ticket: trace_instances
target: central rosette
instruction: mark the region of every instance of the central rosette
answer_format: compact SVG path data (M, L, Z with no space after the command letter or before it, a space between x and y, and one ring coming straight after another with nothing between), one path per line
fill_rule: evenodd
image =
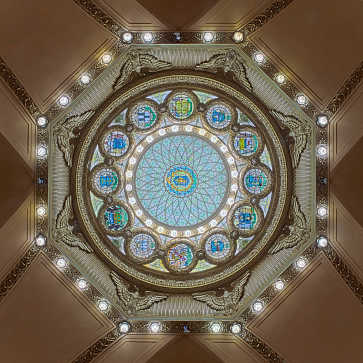
M165 176L165 186L169 192L179 197L184 197L189 195L194 192L197 186L197 177L193 169L187 166L172 166L168 171Z
M224 156L216 144L212 144L208 139L192 133L187 134L180 133L171 135L166 134L161 137L157 137L140 153L134 175L134 185L136 197L143 212L147 216L157 224L170 228L182 230L197 227L207 222L220 212L225 203L230 186L230 178L228 164Z

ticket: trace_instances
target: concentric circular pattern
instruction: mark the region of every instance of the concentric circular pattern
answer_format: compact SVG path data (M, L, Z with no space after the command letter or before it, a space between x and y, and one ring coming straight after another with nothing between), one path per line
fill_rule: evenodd
M143 100L144 101L140 101L131 107L128 113L128 119L141 131L147 131L151 129L158 121L158 112L157 110L158 106L155 102Z
M168 191L173 194L180 197L184 197L192 193L196 189L197 185L197 177L194 171L190 167L186 166L172 166L167 172L165 178L165 185Z
M262 220L262 213L259 208L260 207L255 206L245 203L240 203L231 211L230 220L230 224L239 231L242 236L249 236L255 234L257 230L261 224Z
M247 193L255 195L260 197L265 196L270 192L271 188L271 177L270 173L267 168L263 167L257 167L255 168L250 168L244 173L242 182L243 186Z
M246 127L232 138L230 140L232 150L240 157L250 157L256 155L262 151L262 142L260 137L257 131L250 127Z
M227 128L234 121L236 117L236 113L233 107L224 102L220 100L216 100L218 101L213 101L209 102L207 106L207 110L205 111L204 118L208 126L213 129L218 130L222 130Z
M225 262L234 255L235 247L234 242L229 239L223 229L214 229L209 232L203 239L202 243L205 254L206 259L211 263L216 264L220 264Z
M129 256L137 262L140 263L145 263L149 262L155 258L158 246L157 237L152 234L154 233L147 233L142 230L138 230L129 242L126 247Z
M192 117L195 112L197 101L195 96L190 92L181 90L173 92L168 96L167 101L168 112L171 117L178 121L187 121Z
M132 224L132 216L130 212L127 207L123 203L118 201L118 202L110 204L106 204L100 209L98 217L100 223L103 228L107 234L114 235L118 236L122 234L124 229L128 226Z
M187 272L193 269L196 263L195 255L192 247L189 242L181 241L175 243L169 247L166 253L165 260L165 264L168 269L174 272Z
M129 149L130 143L129 137L125 134L122 128L118 127L112 127L106 130L101 138L100 147L102 153L109 157L113 157L117 158L125 156L125 155Z
M117 193L122 187L122 180L117 169L115 167L111 167L103 164L97 166L90 172L90 187L94 194L101 197Z
M159 139L146 150L139 158L139 163L136 167L134 182L137 197L145 213L151 217L157 223L176 228L192 228L210 218L218 211L229 189L229 177L224 158L211 144L204 139L193 135L184 135L166 136Z

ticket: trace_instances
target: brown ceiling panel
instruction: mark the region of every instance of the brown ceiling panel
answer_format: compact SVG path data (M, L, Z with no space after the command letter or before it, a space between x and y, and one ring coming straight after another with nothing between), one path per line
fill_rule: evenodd
M204 345L224 362L227 363L256 363L265 361L241 339L234 336L230 334L220 335L199 334L194 336L200 343Z
M111 323L100 313L73 287L68 287L69 283L63 276L45 256L41 255L33 263L29 269L13 289L0 304L0 319L1 323L0 336L1 361L8 363L38 363L42 362L63 363L69 362L101 336L111 329Z
M243 1L237 0L219 0L215 6L209 8L199 20L193 22L189 27L189 29L198 30L209 30L230 31L234 31L240 29L244 25L252 18L259 14L273 2L273 0L247 0Z
M1 202L0 215L0 229L10 217L33 191L33 172L24 161L17 152L10 144L0 132L0 155L2 155L0 166L0 175L2 175L0 182L0 198Z
M361 45L363 40L363 2L356 0L339 1L321 0L294 0L290 5L253 35L253 40L289 74L296 78L295 79L316 102L321 105L327 105L339 88L363 59L363 49Z
M106 13L111 15L117 22L127 30L131 31L162 30L167 30L167 27L156 17L152 13L146 9L136 0L97 0L97 3L104 9ZM173 8L174 4L171 6L169 2L169 7Z
M131 334L122 338L102 355L95 359L94 363L146 363L153 355L170 341L175 336L166 334L160 335L135 335Z
M177 336L170 342L155 354L152 358L147 361L147 363L170 363L171 351L173 354L173 363L223 363L224 361L220 359L205 346L201 344L195 339L191 336L186 335L182 336Z
M360 87L351 98L337 114L335 115L330 128L330 169L333 171L343 158L359 140L359 139L363 137L363 82Z
M363 352L361 344L363 337L362 327L363 323L363 306L330 263L324 256L320 255L301 275L299 279L273 303L269 306L268 310L257 319L251 327L255 334L261 337L268 343L289 362L298 363L320 363L324 362L335 363L347 362L352 363L359 363L363 361Z
M12 146L18 154L24 161L28 168L34 171L35 165L35 149L36 127L34 122L12 93L8 87L0 81L0 107L1 111L0 118L0 132ZM2 153L2 158L0 159L4 161L6 153Z
M33 241L34 237L35 222L34 215L34 193L31 192L29 196L23 202L0 229L0 279L9 272L10 268L15 264L24 253L25 251ZM3 214L3 206L0 210Z
M167 0L138 0L139 3L151 13L157 17L163 24L167 25L169 29L176 30L180 30L200 19L206 12L218 2L218 0L201 0L197 1L193 0L188 0L171 3Z
M358 223L335 195L332 192L329 200L330 212L329 235L331 242L343 257L345 261L353 272L363 281L363 226ZM356 197L357 199L361 199L362 192L360 190Z
M11 1L2 1L0 13L0 29L1 37L0 42L1 56L12 70L36 103L44 110L57 94L57 88L97 51L101 47L111 38L111 34L96 22L71 0L58 1L36 0L31 1L13 0Z

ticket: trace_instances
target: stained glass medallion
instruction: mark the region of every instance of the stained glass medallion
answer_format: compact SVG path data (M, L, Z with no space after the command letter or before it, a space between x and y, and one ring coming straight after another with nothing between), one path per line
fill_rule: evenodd
M130 145L130 139L126 134L121 127L115 126L105 131L105 132L100 141L100 148L102 153L107 156L111 157L115 157L117 158L125 156L125 155L129 149Z
M101 197L107 195L115 194L121 189L123 184L121 176L119 172L116 167L108 166L104 164L100 164L93 168L90 179L90 183L91 183L90 187L94 194Z
M158 237L150 230L139 229L134 231L134 235L128 242L126 246L126 250L128 255L137 262L143 264L148 263L155 259L157 251L159 244Z
M173 92L168 96L167 101L169 115L177 121L182 121L184 122L188 120L192 117L196 110L195 109L197 104L197 100L195 95L188 91L181 90Z
M147 131L151 129L155 125L159 118L158 111L158 106L156 103L149 100L144 100L137 103L130 108L128 115L128 119L141 131Z
M229 126L235 121L236 117L236 112L234 108L228 104L217 99L208 103L207 109L203 115L207 125L208 126L213 129L218 130L226 129Z
M234 137L230 139L231 149L240 157L250 157L255 155L261 152L263 148L263 145L261 139L257 130L249 127L245 127L238 133Z
M165 261L167 266L171 271L176 272L187 272L191 270L195 266L196 262L194 252L192 246L188 242L184 242L181 240L170 246L166 254Z
M244 173L242 177L243 181L241 181L246 192L260 197L266 196L270 192L271 188L271 177L270 173L268 169L262 166L257 166L259 167L254 167L250 168Z
M202 242L205 255L207 260L211 263L215 264L219 264L223 263L229 259L234 255L235 247L235 242L228 237L223 229L213 229L204 237Z

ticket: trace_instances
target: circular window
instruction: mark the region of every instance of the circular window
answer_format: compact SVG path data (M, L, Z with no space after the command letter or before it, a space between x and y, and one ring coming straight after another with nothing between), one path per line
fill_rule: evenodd
M159 289L198 289L224 281L251 265L260 253L264 253L281 227L289 204L289 168L286 148L279 136L279 129L268 115L254 103L252 97L241 91L205 77L189 75L153 76L106 102L91 120L77 147L73 188L81 229L86 238L92 240L95 250L111 267L127 277Z

